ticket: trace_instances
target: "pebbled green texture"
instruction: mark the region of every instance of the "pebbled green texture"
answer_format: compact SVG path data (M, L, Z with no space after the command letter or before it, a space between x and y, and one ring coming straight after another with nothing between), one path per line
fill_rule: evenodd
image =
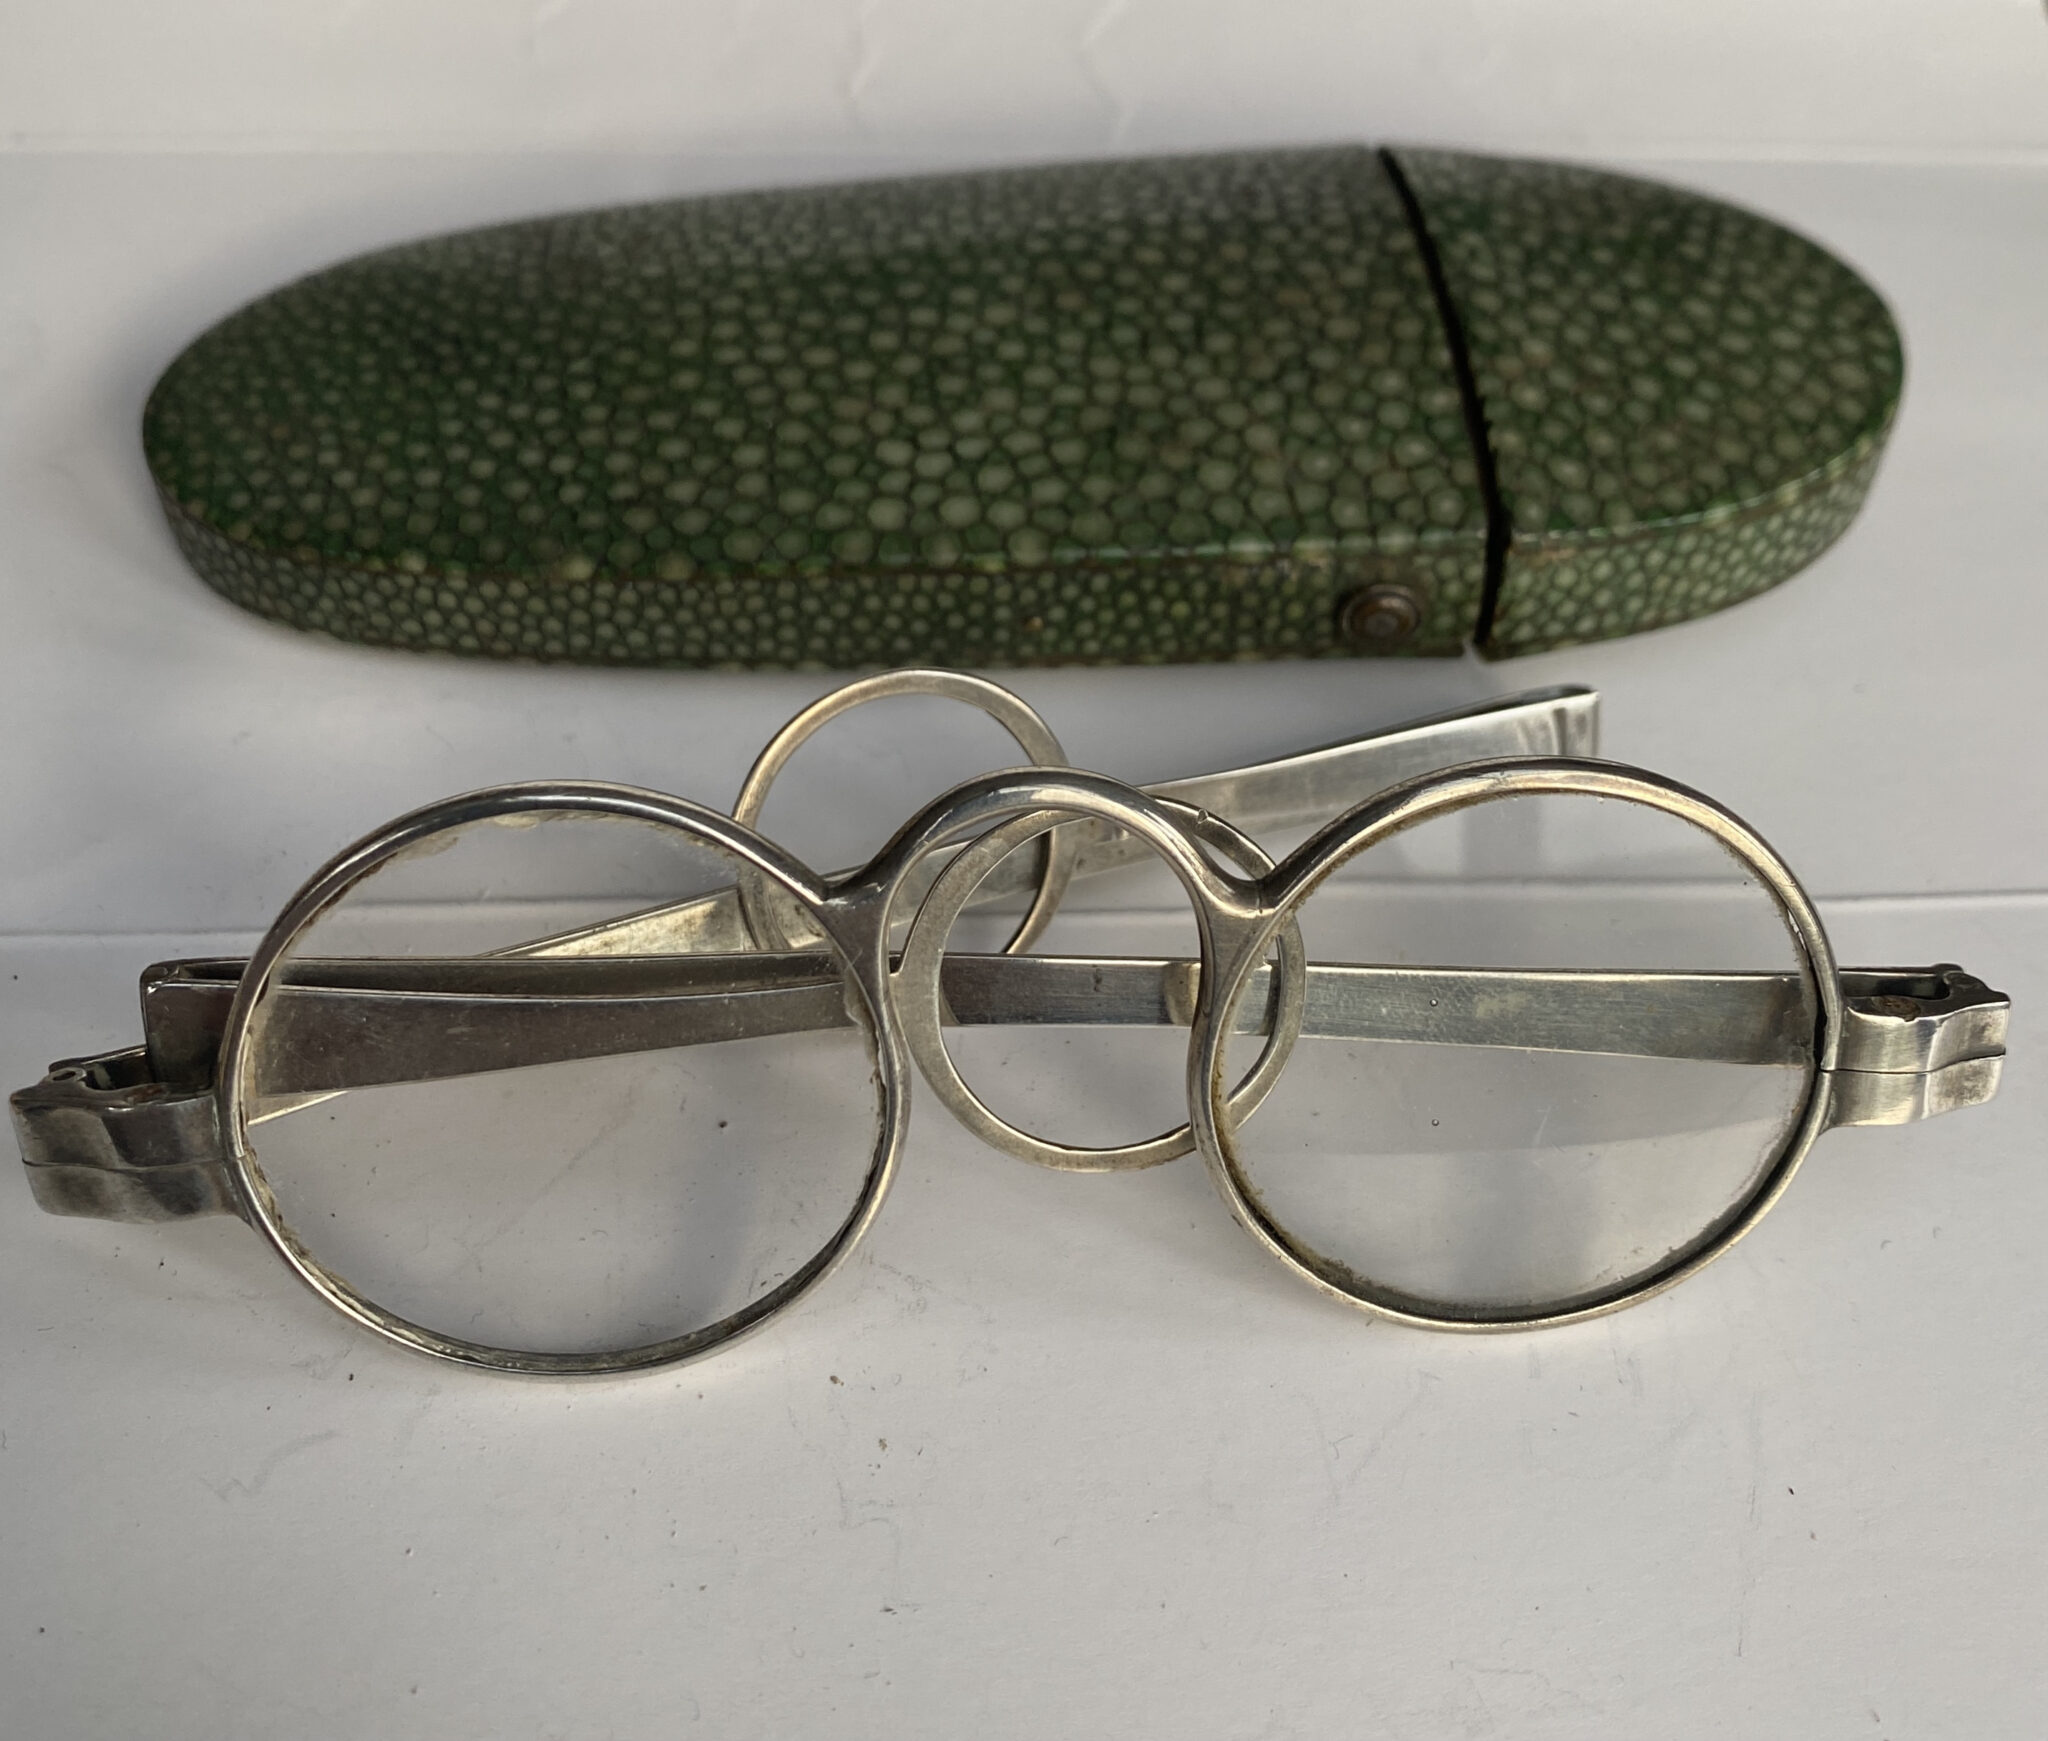
M1404 150L1399 162L1425 211L1473 369L1511 535L1486 650L1502 655L1606 638L1680 622L1738 602L1797 572L1839 536L1862 503L1901 394L1903 363L1897 331L1882 301L1857 274L1812 243L1759 216L1657 184L1587 169Z
M1880 301L1832 257L1760 218L1647 182L1498 160L1346 147L1054 167L706 198L563 216L411 244L336 266L264 298L203 335L165 372L144 415L144 445L176 538L207 582L262 615L359 642L492 656L671 665L999 665L1401 653L1510 652L1623 633L1711 610L1781 580L1837 535L1858 506L1899 392L1898 342ZM1415 628L1398 640L1360 638L1353 600L1391 586L1415 604Z

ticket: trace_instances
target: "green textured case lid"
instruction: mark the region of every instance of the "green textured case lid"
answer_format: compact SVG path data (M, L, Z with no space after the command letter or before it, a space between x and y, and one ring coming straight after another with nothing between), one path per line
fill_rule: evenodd
M1495 607L1482 630L1484 648L1499 655L1616 636L1692 618L1737 602L1790 576L1835 541L1861 505L1899 400L1903 365L1897 332L1881 299L1852 270L1810 242L1752 213L1651 182L1578 168L1421 151L1398 154L1443 265L1481 399L1509 542Z
M1858 507L1899 395L1899 342L1880 299L1832 256L1764 219L1691 194L1606 173L1449 154L1350 147L1067 166L706 198L543 219L399 247L326 270L263 299L205 334L166 371L145 412L145 449L181 547L212 586L262 614L357 641L500 656L693 665L1150 661L1377 652L1525 651L1680 621L1774 585L1833 541Z

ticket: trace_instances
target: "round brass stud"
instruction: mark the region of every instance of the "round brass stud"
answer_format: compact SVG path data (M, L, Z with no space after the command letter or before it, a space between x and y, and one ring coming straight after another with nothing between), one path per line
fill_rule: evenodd
M1339 617L1341 632L1352 645L1367 650L1389 650L1412 638L1422 622L1423 601L1415 589L1395 583L1379 583L1361 589L1344 601Z

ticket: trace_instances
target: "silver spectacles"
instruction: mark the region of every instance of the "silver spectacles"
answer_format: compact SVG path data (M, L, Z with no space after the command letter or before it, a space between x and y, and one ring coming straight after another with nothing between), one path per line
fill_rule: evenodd
M32 1190L46 1211L132 1221L238 1214L329 1304L391 1341L462 1363L526 1373L618 1373L703 1357L790 1307L843 1261L875 1219L905 1150L912 1065L961 1123L997 1151L1063 1170L1127 1171L1198 1152L1234 1217L1291 1272L1341 1302L1432 1328L1495 1329L1566 1322L1631 1304L1689 1275L1739 1240L1776 1199L1822 1130L1906 1122L1989 1100L2002 1064L2008 1000L1954 967L1838 971L1816 910L1777 855L1735 815L1670 779L1593 759L1597 698L1581 689L1544 690L1262 764L1141 789L1067 768L1056 737L1015 694L961 673L905 671L852 683L792 719L756 761L731 815L645 789L579 781L502 785L413 811L342 852L288 903L249 960L171 961L144 973L142 1046L59 1063L11 1103ZM926 806L861 870L821 876L755 829L770 785L800 743L853 705L904 693L966 700L1007 726L1034 765L969 780ZM1068 899L1075 878L1149 861L1168 893L1148 925L1182 945L1147 954L1031 952L1042 940L1145 928ZM1250 831L1315 830L1276 863ZM974 951L975 932L1023 907L1006 940ZM1082 1141L1084 1114L1143 1127Z

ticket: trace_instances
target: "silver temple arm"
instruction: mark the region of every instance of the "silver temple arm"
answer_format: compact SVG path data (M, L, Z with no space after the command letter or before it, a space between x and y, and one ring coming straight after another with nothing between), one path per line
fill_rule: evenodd
M1387 731L1347 740L1241 768L1155 783L1144 790L1223 818L1255 838L1320 824L1403 780L1474 760L1529 754L1591 757L1598 751L1598 695L1578 685L1533 690L1428 717ZM1076 876L1095 874L1147 859L1150 850L1127 833L1099 823L1082 823ZM977 904L1027 892L1034 872L1021 853L992 872L979 889Z
M469 1074L555 1061L826 1028L846 1022L841 983L819 955L753 953L720 957L303 961L277 996L258 1092L282 1099L278 1113L347 1088ZM1734 1064L1798 1064L1808 1055L1793 976L1320 965L1310 966L1302 1036L1713 1060ZM211 1080L214 1053L241 963L170 963L145 984L160 1080L145 1048L56 1065L43 1083L12 1098L24 1158L39 1204L54 1212L134 1221L236 1211L220 1153ZM1902 1123L1989 1100L2002 1064L2008 1000L1956 968L1844 971L1845 1029L1831 1089L1834 1124ZM1197 979L1193 961L961 955L946 958L941 986L955 1024L1185 1025L1194 1008ZM1260 1013L1268 1001L1255 989L1240 1007ZM1256 1012L1239 1022L1245 1032L1263 1031Z
M1588 756L1598 753L1598 694L1579 685L1536 689L1427 717L1401 726L1238 768L1155 783L1143 790L1213 813L1252 835L1318 825L1407 778L1476 760L1525 754ZM642 955L737 952L756 947L732 888L534 942L513 952L526 955ZM1080 837L1075 876L1091 876L1147 859L1150 851L1129 835L1101 823L1068 824ZM992 904L1027 893L1035 873L1030 857L1022 853L993 870L970 905ZM903 911L912 911L943 865L936 857L905 891Z

